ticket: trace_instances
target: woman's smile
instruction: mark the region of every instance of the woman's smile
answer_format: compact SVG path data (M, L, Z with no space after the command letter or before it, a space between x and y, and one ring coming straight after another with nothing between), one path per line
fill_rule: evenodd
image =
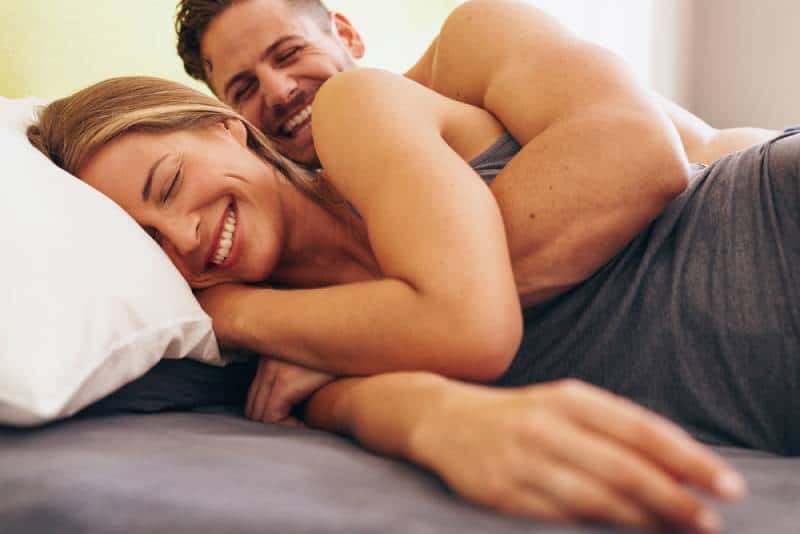
M241 239L242 234L240 220L240 214L236 208L236 204L233 200L227 208L220 221L211 242L212 243L206 263L208 268L231 269L235 264L239 255Z

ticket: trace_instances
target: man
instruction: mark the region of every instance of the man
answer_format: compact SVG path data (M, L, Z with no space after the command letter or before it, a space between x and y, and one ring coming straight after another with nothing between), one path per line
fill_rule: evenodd
M337 72L353 68L364 53L364 44L358 32L343 14L329 12L320 0L241 1L233 0L182 0L177 18L178 50L187 72L194 78L204 81L223 101L236 108L251 121L279 139L286 154L306 163L315 161L309 127L310 117L286 116L303 104L309 104L320 84ZM514 6L515 2L488 2L472 1L457 9L444 25L441 34L415 66L404 75L450 97L483 107L492 105L483 101L473 85L469 91L463 74L482 72L485 82L500 66L483 65L490 70L482 71L469 49L497 50L514 35L518 45L545 45L534 38L537 25L556 25L543 15L531 26L532 6ZM678 129L690 162L709 163L722 155L773 137L777 132L750 128L715 130L697 117L666 99L660 99L660 105ZM502 22L503 29L476 34L468 23L473 16L483 20L482 28L489 31L492 22ZM525 67L540 86L553 87L552 80L545 80L529 61ZM268 50L278 39L292 34L297 37L278 50ZM516 61L524 57L524 46L501 59ZM290 135L280 130L290 118L295 131ZM526 93L525 103L533 102L534 93ZM527 13L526 17L513 17L516 12ZM565 63L561 67L566 72L571 66Z
M603 49L575 38L549 17L530 6L514 1L473 0L453 11L432 46L405 76L446 96L489 110L524 147L509 165L510 171L490 184L494 195L508 207L523 186L543 199L542 212L503 214L505 223L518 234L537 235L543 251L559 238L545 214L548 202L560 216L585 221L585 230L559 250L560 257L572 259L554 270L552 261L525 269L539 268L542 276L561 277L565 286L587 278L642 230L685 187L689 169L681 140L664 112L647 92L637 85L623 63ZM183 0L178 16L179 52L190 75L205 81L215 94L275 139L280 149L292 159L312 165L318 163L311 133L311 105L319 88L334 74L354 68L365 49L360 35L343 15L329 12L318 0ZM264 359L250 394L248 412L257 411L257 419L277 421L287 416L290 406L330 379ZM721 147L715 132L680 109L670 106L667 110L680 129L692 160L709 160ZM760 140L761 132L741 131L734 137L740 147ZM529 250L517 250L510 241L511 257L532 257ZM723 153L732 147L724 138Z
M508 236L526 235L524 246L508 240L513 266L535 274L551 288L566 288L586 279L634 237L686 186L688 166L675 130L645 90L638 86L624 64L606 50L575 38L551 18L526 4L504 0L467 2L451 13L431 47L406 76L444 95L489 110L524 147L490 186L500 205ZM183 0L177 21L179 50L188 73L206 82L215 94L272 137L287 156L312 166L318 162L311 132L312 103L319 88L335 74L353 69L365 50L359 33L342 14L330 13L319 0ZM537 199L536 209L513 209L515 198ZM581 223L576 233L564 231L577 220Z

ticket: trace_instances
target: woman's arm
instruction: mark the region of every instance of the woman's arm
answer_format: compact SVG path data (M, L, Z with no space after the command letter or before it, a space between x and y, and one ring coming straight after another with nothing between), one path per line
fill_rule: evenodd
M313 427L353 436L366 447L380 453L413 461L435 472L458 494L473 502L508 513L556 521L599 520L634 526L653 526L665 520L674 525L696 527L717 519L683 484L695 486L730 501L742 496L743 482L720 459L669 422L625 400L574 380L512 390L501 390L460 383L427 373L396 373L360 379L337 380L318 391L307 406L306 422Z
M325 83L314 102L314 133L320 158L329 180L363 217L372 250L385 279L306 290L279 290L242 287L213 288L199 297L215 321L215 330L223 341L308 367L343 375L357 375L399 370L428 370L468 380L488 381L499 377L515 355L521 334L521 313L499 209L488 187L443 138L443 130L452 114L454 103L402 77L376 70L359 70L340 74Z

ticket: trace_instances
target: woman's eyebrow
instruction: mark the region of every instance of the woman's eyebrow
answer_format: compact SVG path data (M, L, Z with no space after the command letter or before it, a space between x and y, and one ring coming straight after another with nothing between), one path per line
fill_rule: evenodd
M145 203L149 200L150 193L155 172L163 160L167 158L168 154L166 154L159 158L150 168L142 192L142 198Z

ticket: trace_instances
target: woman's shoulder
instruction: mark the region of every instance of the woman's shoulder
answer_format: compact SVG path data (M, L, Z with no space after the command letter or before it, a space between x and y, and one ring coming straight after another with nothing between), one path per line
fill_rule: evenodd
M330 151L338 157L349 154L348 150L358 151L374 143L380 143L409 129L417 129L420 133L433 132L440 129L447 112L445 103L429 90L401 76L384 70L369 68L359 68L339 73L327 80L318 91L312 107L314 141L320 158Z
M315 141L319 151L320 145L348 143L342 139L342 128L393 129L403 124L410 124L420 133L434 130L445 138L455 151L464 156L474 153L474 146L485 146L502 135L503 129L499 122L485 110L444 96L402 75L375 68L358 68L339 73L326 81L318 92L313 107Z
M355 68L338 73L325 81L319 90L314 102L315 112L326 111L330 108L339 108L343 106L364 106L368 108L390 108L396 106L387 106L391 98L399 98L402 103L408 98L422 99L421 105L431 105L437 101L441 103L447 99L422 85L404 76L377 68Z

